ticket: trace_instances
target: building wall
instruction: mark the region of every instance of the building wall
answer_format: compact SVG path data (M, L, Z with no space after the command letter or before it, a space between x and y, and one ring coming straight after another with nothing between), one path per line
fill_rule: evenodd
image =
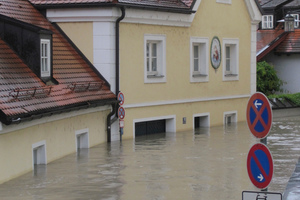
M63 22L59 24L60 28L65 31L64 32L68 33L67 35L72 41L76 41L76 45L84 54L89 60L92 63L94 58L93 53L93 23L91 22L83 22L65 23Z
M194 10L198 9L196 13L192 15L167 12L161 12L126 8L126 15L120 24L120 89L125 95L124 107L126 112L124 133L123 138L134 138L134 123L144 120L167 119L171 123L169 131L177 131L193 129L193 117L200 115L210 115L210 125L216 126L224 124L224 114L229 113L236 113L236 121L244 121L247 101L255 89L256 76L255 55L256 34L255 28L261 17L254 1L237 1L197 0ZM117 18L121 16L119 8L99 8L87 9L73 8L71 9L55 9L47 10L47 16L50 21L57 22L72 39L76 44L80 42L82 36L74 34L64 23L71 27L76 26L76 22L80 21L93 24L93 30L87 29L93 33L93 63L110 83L115 92L115 53L115 23ZM144 76L144 40L146 35L164 36L166 43L166 73L165 80L161 83L146 83ZM224 56L219 68L215 70L210 63L209 54L212 39L215 35L220 39L222 49L225 40L233 40L238 42L239 51L239 76L232 81L225 80L223 73ZM190 44L191 38L201 38L207 40L208 50L208 78L203 82L192 82L190 76ZM86 54L90 54L86 47L81 50ZM184 116L187 120L185 125L181 122Z
M299 83L299 75L300 71L299 62L299 56L298 54L294 54L287 56L285 55L277 56L272 53L271 53L265 58L267 62L273 64L278 76L284 83L282 87L281 88L283 89L283 93L296 93L300 92Z
M121 23L120 32L120 61L121 59L120 68L121 72L120 83L120 90L125 94L125 102L124 106L126 111L125 121L124 138L130 138L134 129L134 121L138 121L138 119L154 119L159 116L175 116L176 120L176 131L193 129L193 115L201 113L210 113L210 125L215 126L224 124L224 117L223 113L229 111L237 111L237 121L245 121L245 115L246 105L251 92L250 82L251 66L250 67L251 59L251 21L243 1L234 1L231 5L216 3L216 1L206 0L202 0L194 19L190 27L180 27L143 24ZM212 67L209 60L209 77L207 82L190 82L190 38L195 37L208 38L209 51L211 41L214 36L218 36L222 45L224 39L237 39L239 43L239 76L238 80L232 81L223 81L223 68L224 56L222 60L220 67L216 70ZM166 81L162 83L145 83L144 78L144 35L163 35L166 39ZM182 120L183 117L187 117L187 123L183 125Z
M88 133L88 143L89 147L106 142L106 117L110 111L109 107L104 107L101 109L95 110L95 108L86 110L56 115L29 122L23 122L19 124L7 126L3 125L0 134L0 156L2 159L0 163L0 183L7 181L32 170L33 170L33 148L40 144L45 144L46 154L46 163L48 163L77 151L76 135L81 134Z

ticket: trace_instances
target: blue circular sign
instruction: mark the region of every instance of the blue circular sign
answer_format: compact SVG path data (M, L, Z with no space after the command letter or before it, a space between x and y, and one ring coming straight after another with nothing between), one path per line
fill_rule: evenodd
M273 173L273 161L272 156L268 148L263 144L259 143L252 146L248 154L247 161L247 168L249 177L251 181L257 188L264 189L269 185L272 179Z
M125 117L125 109L123 107L119 107L118 111L118 115L119 119L122 119L122 121Z
M121 92L119 92L117 97L120 102L119 101L119 105L123 105L124 103L125 98L123 93Z
M250 98L247 105L246 115L247 119L247 123L250 130L253 135L258 138L265 138L269 133L271 129L272 123L272 110L269 101L265 95L261 93L257 92L258 93L253 94Z

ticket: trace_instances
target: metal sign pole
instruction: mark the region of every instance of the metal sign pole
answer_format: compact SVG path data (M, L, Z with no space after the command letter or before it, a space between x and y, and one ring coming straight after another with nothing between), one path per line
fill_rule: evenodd
M260 142L266 145L267 145L267 137L266 137L262 139L260 139ZM266 189L261 189L262 192L267 192L268 190L268 188L264 188Z

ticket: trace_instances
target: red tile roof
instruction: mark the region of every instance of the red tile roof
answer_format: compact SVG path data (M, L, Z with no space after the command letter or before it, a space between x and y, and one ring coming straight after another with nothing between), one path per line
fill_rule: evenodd
M288 53L286 54L293 53L300 53L300 29L295 29L295 31L293 32L288 33L287 37L282 41L278 47L277 47L275 52L280 53Z
M119 4L131 6L135 6L147 8L148 7L168 8L181 9L191 9L192 4L196 0L29 0L30 2L36 6L62 6L67 7L65 6L84 5L88 5L90 4L95 5L99 4L100 5L107 3L115 4Z
M258 30L257 33L257 52L258 52L273 41L275 39L284 32L283 25L283 23L281 23L274 29L269 29L271 30L264 29Z
M90 105L104 105L116 101L116 97L109 89L107 82L103 79L94 71L93 67L89 65L55 27L50 24L28 1L20 0L0 0L0 14L53 31L53 77L60 83L57 85L46 86L16 54L4 40L0 39L0 109L0 118L3 123L8 124L14 119L19 118L30 118L39 115L65 111L74 108L86 107Z
M273 49L275 53L283 53L287 54L296 53L300 53L300 29L295 29L294 32L285 32L283 28L283 23L281 23L275 28L277 29L265 30L258 30L257 33L257 58L258 62L260 60L270 52L271 52Z

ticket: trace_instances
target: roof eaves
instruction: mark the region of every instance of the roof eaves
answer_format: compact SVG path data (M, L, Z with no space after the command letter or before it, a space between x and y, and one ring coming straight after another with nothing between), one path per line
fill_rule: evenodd
M181 4L187 6L184 8L180 8L165 6L145 5L136 4L130 3L117 3L113 2L105 3L71 3L65 4L67 3L55 4L32 4L35 8L40 9L52 9L73 8L77 8L102 7L119 7L136 8L140 9L149 10L161 11L177 13L190 14L197 12L192 10L192 9L196 1L197 0L194 0L189 8L186 4L183 3Z
M18 124L22 122L29 121L42 118L45 117L51 116L57 114L65 113L73 111L75 111L83 109L87 109L100 106L103 106L115 104L119 102L116 98L111 98L113 99L109 99L85 102L69 105L57 107L55 109L51 108L46 109L42 109L35 112L31 112L27 114L23 114L10 116L6 116L1 110L0 116L2 122L7 125L16 124Z
M184 8L166 7L161 6L145 5L130 4L126 3L120 3L117 5L122 6L128 8L133 8L146 10L161 11L174 13L191 14L197 12L191 9L194 7L192 5L189 9L188 7Z
M118 5L117 3L111 2L107 2L105 3L71 3L51 4L36 4L32 3L33 6L38 9L52 9L69 8L81 8L98 7L113 7Z

